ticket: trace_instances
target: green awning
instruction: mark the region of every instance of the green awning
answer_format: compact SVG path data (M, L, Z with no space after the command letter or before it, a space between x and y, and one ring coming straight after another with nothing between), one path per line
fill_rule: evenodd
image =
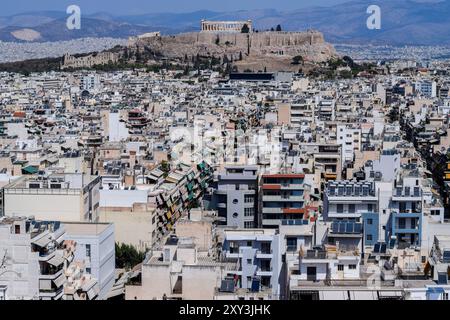
M38 169L32 166L28 166L23 168L22 169L22 174L36 174L38 171Z

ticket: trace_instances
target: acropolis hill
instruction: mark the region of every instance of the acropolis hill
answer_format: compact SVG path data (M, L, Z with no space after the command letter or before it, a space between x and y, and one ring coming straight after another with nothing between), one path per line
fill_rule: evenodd
M251 25L251 21L222 22L210 21L202 21L202 30L198 32L193 32L170 36L162 36L158 33L153 33L130 39L128 47L133 50L150 51L170 59L184 59L198 56L222 58L225 56L241 69L261 69L261 65L269 69L292 69L299 68L291 65L292 57L301 56L304 61L317 62L325 61L337 55L333 46L325 41L322 33L309 30L305 32L288 32L276 31L254 32ZM247 33L240 32L244 23L248 28Z

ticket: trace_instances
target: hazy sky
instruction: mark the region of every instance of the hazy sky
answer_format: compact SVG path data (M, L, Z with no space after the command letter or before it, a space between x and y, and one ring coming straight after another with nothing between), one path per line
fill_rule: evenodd
M84 13L107 12L114 14L133 14L159 12L187 12L199 10L211 10L216 11L258 9L271 8L282 10L288 10L319 5L330 5L350 1L348 0L18 0L10 1L2 0L0 7L0 16L5 16L18 13L46 10L65 11L68 5L73 4L79 5Z

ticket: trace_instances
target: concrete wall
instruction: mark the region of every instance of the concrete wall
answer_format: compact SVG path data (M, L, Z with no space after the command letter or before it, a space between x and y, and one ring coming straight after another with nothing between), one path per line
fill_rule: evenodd
M214 296L215 288L220 287L221 281L221 276L222 272L220 267L216 266L183 266L182 280L183 288L182 290L183 294L183 300L213 300Z
M68 195L61 195L41 194L37 195L21 194L13 194L5 193L5 216L34 216L36 220L46 220L53 221L57 220L62 221L71 221L76 222L83 221L81 206L82 204L80 194Z
M134 212L130 210L118 211L113 211L107 208L103 208L100 212L100 222L107 222L114 223L115 231L115 240L119 243L123 243L135 246L139 250L144 250L152 246L152 234L155 229L151 219L154 214L152 211L146 211Z
M100 207L119 207L128 208L132 207L136 203L147 203L148 191L146 190L111 190L103 189L99 191L100 193Z
M171 294L170 277L170 264L162 264L160 265L154 265L150 266L144 265L142 267L142 286L126 286L125 295L125 300L135 300L135 298L138 300L151 300L156 299L161 300L164 294L169 295Z

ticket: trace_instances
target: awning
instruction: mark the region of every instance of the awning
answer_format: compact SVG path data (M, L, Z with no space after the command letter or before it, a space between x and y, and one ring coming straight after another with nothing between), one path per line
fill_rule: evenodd
M23 168L22 169L22 174L36 174L38 171L38 169L33 166L28 166Z
M387 291L378 291L379 297L402 297L402 292L400 291L389 291L385 290Z
M376 291L350 291L350 296L351 300L377 300L377 298Z
M32 243L37 245L43 248L45 247L52 241L48 235L42 237L37 240L32 240Z
M89 300L93 300L98 294L99 290L98 289L98 285L97 285L93 287L87 292L87 293Z
M60 255L58 254L55 254L55 256L48 260L48 263L56 267L62 265L65 259Z
M445 290L441 287L428 287L427 290L427 294L435 293L440 294L445 293Z
M61 275L54 280L53 281L56 286L57 287L59 288L60 287L66 282L66 278L64 274L65 273L61 273Z
M348 298L347 291L337 290L330 291L328 290L326 291L321 291L321 300L348 300Z

